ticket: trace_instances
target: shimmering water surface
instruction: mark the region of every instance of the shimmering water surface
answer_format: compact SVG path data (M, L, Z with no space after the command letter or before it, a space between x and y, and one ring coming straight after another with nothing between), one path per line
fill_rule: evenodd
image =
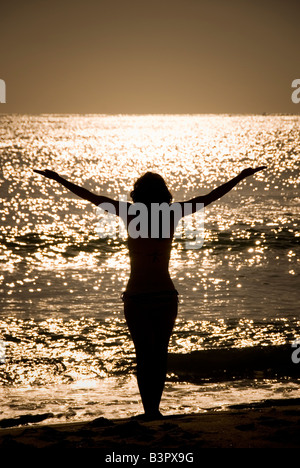
M147 170L158 172L166 179L175 201L186 200L197 194L203 194L238 174L244 167L267 165L266 170L242 182L221 200L205 209L205 240L202 249L187 249L183 236L174 239L169 271L180 294L179 315L169 351L180 355L208 349L247 348L290 344L300 336L299 295L299 190L300 116L240 116L218 115L185 116L27 115L1 115L0 161L1 165L0 337L2 345L0 418L47 411L73 419L101 415L125 416L141 411L134 375L134 351L123 317L120 295L126 284L129 273L126 239L98 237L99 214L97 208L69 193L58 184L33 173L33 169L49 168L95 192L114 197L129 197L134 181ZM295 395L298 390L298 380L254 379L194 384L170 373L162 403L163 412L190 411L276 395Z

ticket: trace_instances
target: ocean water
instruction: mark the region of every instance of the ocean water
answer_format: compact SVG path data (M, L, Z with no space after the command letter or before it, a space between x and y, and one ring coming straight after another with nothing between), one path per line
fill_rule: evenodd
M130 416L142 411L135 378L134 350L124 319L120 294L125 288L129 273L126 239L117 236L104 238L98 234L99 213L96 207L78 198L56 183L33 173L33 169L51 169L92 191L113 197L129 197L134 181L147 170L160 173L165 179L176 202L205 193L233 177L246 167L266 165L267 169L244 181L222 199L205 209L203 245L201 249L188 249L182 235L174 239L169 270L180 295L179 314L171 341L169 372L161 407L163 413L199 411L274 397L290 398L299 395L300 364L292 363L293 342L300 337L299 294L299 188L300 116L271 115L2 115L0 119L0 188L1 196L0 219L0 420L31 414L52 413L51 421L87 419L99 416L114 417Z

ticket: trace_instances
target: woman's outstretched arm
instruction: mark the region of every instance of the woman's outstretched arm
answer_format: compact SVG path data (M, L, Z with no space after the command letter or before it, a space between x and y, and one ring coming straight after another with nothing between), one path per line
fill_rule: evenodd
M188 201L181 203L183 210L185 204L190 204L189 209L182 212L187 212L188 214L193 213L201 207L199 205L202 204L202 206L206 206L222 197L235 187L239 182L247 177L252 175L259 171L260 171L266 168L266 166L262 166L257 168L248 168L243 170L240 174L229 181L221 185L207 194L202 196L196 197ZM197 209L197 204L198 204L198 208Z
M114 214L119 214L119 201L110 198L105 196L95 194L86 189L67 180L60 176L56 172L49 170L34 170L34 172L42 175L49 179L56 181L62 185L70 191L75 194L81 198L90 202L97 206L102 203L111 204L115 209Z

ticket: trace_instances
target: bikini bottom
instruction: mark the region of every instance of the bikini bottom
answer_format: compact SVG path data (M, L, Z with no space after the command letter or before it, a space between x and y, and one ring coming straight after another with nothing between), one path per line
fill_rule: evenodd
M124 303L124 315L136 348L137 356L147 361L150 355L155 362L156 357L160 360L165 355L170 337L176 320L178 308L178 290L158 291L146 293L130 293L125 291L122 295L122 299Z

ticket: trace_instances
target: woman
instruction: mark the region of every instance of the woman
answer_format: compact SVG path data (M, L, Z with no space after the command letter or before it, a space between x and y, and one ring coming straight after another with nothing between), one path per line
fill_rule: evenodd
M97 206L103 203L112 207L111 213L121 216L126 215L126 225L128 232L128 245L131 269L129 280L125 291L122 296L124 303L124 314L135 346L137 367L137 379L145 414L141 416L147 420L160 418L159 406L166 378L168 345L177 314L178 302L178 295L168 271L171 247L174 232L178 221L171 216L167 220L169 224L168 235L163 235L162 226L166 219L160 219L158 231L154 225L152 208L158 204L166 203L171 207L172 196L169 191L163 178L159 175L148 171L134 183L134 189L131 193L133 204L125 202L120 202L104 196L95 194L81 187L66 180L53 171L48 170L42 171L33 171L56 181L80 197L91 202ZM206 206L225 195L243 179L266 167L262 166L255 169L249 168L244 170L236 177L205 195L196 197L188 201L176 203L181 209L181 213L194 213L201 206ZM138 206L141 210L141 205L145 207L146 217L143 230L137 228L139 223L134 223L137 219L137 210L131 209ZM133 222L136 229L132 229ZM156 235L151 235L155 231Z

